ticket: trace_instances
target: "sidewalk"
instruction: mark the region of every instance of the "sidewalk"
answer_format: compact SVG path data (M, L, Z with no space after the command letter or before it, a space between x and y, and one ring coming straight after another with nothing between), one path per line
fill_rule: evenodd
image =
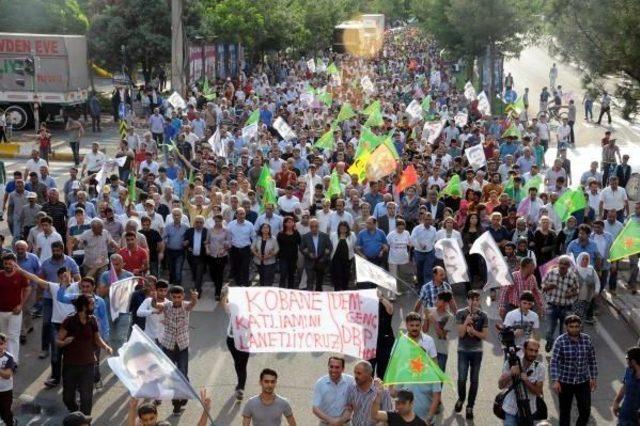
M604 300L617 311L628 324L634 332L640 335L640 292L634 295L627 289L627 280L630 273L627 262L619 272L619 276L616 294L613 294L606 290L601 293Z

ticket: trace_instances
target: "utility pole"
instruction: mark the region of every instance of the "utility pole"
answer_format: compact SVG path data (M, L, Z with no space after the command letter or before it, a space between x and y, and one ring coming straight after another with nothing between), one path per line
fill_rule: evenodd
M184 46L182 12L183 12L183 0L171 0L171 38L172 42L171 59L171 81L172 91L177 91L181 96L185 96L184 89Z

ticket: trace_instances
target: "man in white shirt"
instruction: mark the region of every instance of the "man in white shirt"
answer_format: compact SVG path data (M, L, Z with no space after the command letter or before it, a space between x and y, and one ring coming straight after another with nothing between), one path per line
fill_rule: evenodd
M330 214L328 228L329 226L329 233L337 232L339 223L342 221L346 221L349 225L350 229L353 229L354 225L353 217L350 213L345 210L345 203L344 199L336 199L336 210Z
M539 318L536 312L532 309L535 303L535 299L531 291L525 289L519 297L519 307L507 313L504 320L504 326L510 327L514 330L516 346L521 350L525 341L530 338L537 339L540 325Z
M139 317L146 318L144 331L154 342L158 343L164 334L164 315L156 308L152 307L152 303L155 298L156 304L165 302L169 286L167 281L163 280L158 280L155 285L155 288L150 292L150 296L145 299L139 307L136 314Z
M562 147L566 147L566 146L570 141L571 128L568 124L568 119L565 117L562 118L562 123L557 129L556 133L558 148Z
M34 172L38 174L38 178L41 179L40 167L47 166L47 162L44 159L40 158L39 150L35 149L31 151L31 157L26 163L24 177L28 177L31 172Z
M42 232L38 233L36 237L36 253L38 256L41 263L52 256L51 244L56 241L63 241L61 236L58 232L54 231L51 218L47 216L41 219L40 222Z
M589 212L588 213L590 219L594 220L599 213L599 209L601 197L600 194L601 192L599 188L598 181L594 180L596 179L592 177L587 179L587 191Z
M161 144L163 140L164 130L164 119L160 113L159 108L154 108L154 113L150 116L148 121L149 123L149 127L154 139L157 144Z
M617 218L620 222L624 222L625 217L629 215L629 207L627 194L625 189L618 186L618 176L609 176L609 186L603 189L600 195L599 216L601 219L603 216L604 210L608 210L615 209L617 212Z
M587 186L589 178L594 178L597 182L601 182L602 180L602 175L601 173L597 171L598 167L598 162L596 161L592 161L590 165L590 169L582 174L580 181L580 185Z
M101 145L97 142L92 143L92 144L92 150L84 156L82 163L81 176L84 176L86 171L90 174L98 173L107 159L105 154L99 150L100 146Z
M297 197L293 195L293 187L289 184L285 189L285 194L279 197L277 204L280 211L280 214L284 216L287 215L291 216L292 215L298 216L301 212L301 206L300 201Z
M159 173L159 164L153 160L153 154L150 152L146 152L145 156L145 160L141 161L139 167L139 174L142 175L145 168L149 169L149 173L153 173L156 177Z
M411 243L414 248L414 257L416 264L418 286L420 286L432 280L433 274L433 267L435 263L435 251L434 247L436 239L436 230L433 225L433 217L431 213L421 209L421 217L423 223L415 227L411 233Z

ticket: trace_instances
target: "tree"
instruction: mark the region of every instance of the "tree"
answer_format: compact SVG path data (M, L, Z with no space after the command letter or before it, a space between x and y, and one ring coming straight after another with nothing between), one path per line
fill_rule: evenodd
M165 0L129 0L106 6L93 17L93 21L88 34L90 56L100 66L109 69L119 69L122 64L123 58L121 46L125 46L124 55L125 66L131 72L139 63L142 67L145 79L149 79L152 69L170 61L171 36L170 11Z
M500 55L507 56L517 56L528 42L540 31L540 24L538 18L541 5L538 0L487 0L483 1L469 0L414 0L412 7L416 16L427 30L434 35L440 45L460 57L476 59L488 52L489 68L493 70L493 62ZM493 99L494 81L489 81L488 85Z
M47 34L85 34L89 25L88 19L76 0L23 0L19 1L0 1L0 28L5 32L13 32Z
M638 96L638 87L640 83L640 29L640 2L633 0L613 0L604 2L595 0L551 0L545 14L549 23L548 28L552 36L552 52L561 54L565 59L578 64L589 73L589 81L595 81L608 75L622 72L629 80L618 87L618 94L628 103L623 112L627 116L634 111Z

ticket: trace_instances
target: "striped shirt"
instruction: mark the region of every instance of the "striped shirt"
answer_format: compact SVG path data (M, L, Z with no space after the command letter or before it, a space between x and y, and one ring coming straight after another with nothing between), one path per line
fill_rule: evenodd
M535 299L535 304L542 309L544 305L542 297L538 288L536 278L532 273L526 280L522 277L521 271L512 272L512 276L514 284L501 288L499 303L500 308L507 308L507 305L519 306L519 298L523 291L527 290L532 292Z
M355 383L351 385L347 391L346 398L346 405L350 405L354 408L351 422L353 426L374 426L378 423L371 418L371 407L377 395L377 391L372 381L368 390L362 391ZM392 401L388 390L385 388L382 394L380 408L381 411L393 411Z
M583 383L591 379L593 380L597 379L598 372L594 346L593 345L590 336L584 333L580 333L579 337L575 340L566 333L559 336L554 343L550 365L550 377L552 381L558 381L562 383L573 384Z

